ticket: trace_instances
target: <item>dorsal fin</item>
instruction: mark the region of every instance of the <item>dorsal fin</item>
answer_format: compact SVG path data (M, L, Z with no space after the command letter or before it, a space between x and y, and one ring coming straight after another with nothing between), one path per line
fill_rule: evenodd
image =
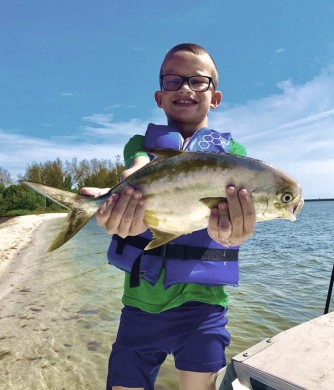
M140 171L147 168L149 165L153 165L161 161L161 160L165 160L173 157L181 153L191 153L189 152L185 152L181 150L169 149L164 148L150 149L145 149L147 148L141 150L156 157L155 158L144 166L139 169L131 174L111 188L108 192L109 193L99 196L97 199L106 197L106 195L110 196L112 193L117 192L119 187L121 187L124 182L130 182L132 177L137 176Z
M155 156L154 160L150 163L153 163L159 161L163 159L163 160L171 158L179 154L183 153L187 153L186 151L174 149L160 148L150 149L146 148L142 150L145 151L147 153Z

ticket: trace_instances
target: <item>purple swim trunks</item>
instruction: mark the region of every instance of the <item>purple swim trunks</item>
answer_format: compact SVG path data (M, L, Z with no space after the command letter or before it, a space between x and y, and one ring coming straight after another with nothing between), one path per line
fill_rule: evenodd
M225 315L228 310L218 305L210 305L198 302L188 302L179 307L156 314L147 313L133 307L125 306L122 311L118 333L110 356L107 383L107 390L110 390L112 386L142 387L146 390L152 390L161 365L165 360L168 354L173 354L176 368L180 370L199 372L215 372L226 365L225 348L230 344L230 334L225 328L227 321Z

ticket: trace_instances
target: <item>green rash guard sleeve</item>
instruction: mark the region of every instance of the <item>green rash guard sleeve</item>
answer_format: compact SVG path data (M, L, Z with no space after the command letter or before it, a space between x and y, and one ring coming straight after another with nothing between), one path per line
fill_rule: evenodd
M233 154L241 156L247 156L246 150L244 146L237 142L232 139L230 149L231 154Z
M131 138L125 146L123 154L126 168L129 168L135 159L140 156L144 156L149 157L148 154L143 151L144 147L144 135L136 135ZM246 156L246 151L245 147L232 139L230 149L231 154L239 155L242 156Z
M144 147L144 136L142 135L136 135L131 138L130 139L124 148L123 155L126 168L129 168L135 159L140 156L145 156L149 157L148 154L143 151Z

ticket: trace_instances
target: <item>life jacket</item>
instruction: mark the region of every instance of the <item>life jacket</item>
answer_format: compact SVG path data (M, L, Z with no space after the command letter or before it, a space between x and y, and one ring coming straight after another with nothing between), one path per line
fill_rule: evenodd
M152 234L149 229L139 236L129 236L124 239L117 235L113 235L107 256L109 263L125 271L130 273L130 287L137 287L140 283L141 277L153 285L157 282L163 268L166 270L163 283L165 288L178 283L196 283L210 286L225 285L237 285L239 277L238 264L239 246L226 248L210 238L206 228L189 234L183 235L160 247L145 251L143 249L152 240ZM208 128L202 128L194 133L186 145L184 149L190 151L204 151L229 153L232 138L230 133L221 133ZM149 124L145 135L144 148L157 148L182 149L183 141L181 134L170 126Z

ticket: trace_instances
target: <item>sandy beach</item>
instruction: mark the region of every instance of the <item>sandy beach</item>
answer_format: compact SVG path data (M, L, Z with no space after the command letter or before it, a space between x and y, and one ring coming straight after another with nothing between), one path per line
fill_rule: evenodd
M12 259L22 251L31 241L35 230L46 221L59 218L66 216L66 213L53 213L51 214L29 215L15 217L0 223L0 275L2 275L3 271Z
M93 222L65 245L53 252L47 252L48 247L61 227L66 214L43 214L45 215L16 217L0 224L0 390L72 390L76 389L89 390L104 389L109 353L117 331L120 311L122 306L121 297L123 282L123 273L107 264L106 253L110 238L99 228ZM160 390L175 389L176 376L172 364L162 367L160 384L155 387Z
M38 353L39 345L45 343L45 335L47 328L43 319L42 306L45 304L40 302L36 288L41 283L37 278L43 275L43 264L40 260L47 251L48 243L42 239L53 224L58 228L66 214L53 214L30 215L11 218L0 224L0 389L22 389L26 388L35 389L47 388L38 381L35 383L27 378L29 383L28 387L24 384L27 371L32 370L32 363L40 362L44 353Z
M31 215L19 216L6 220L0 224L0 283L1 287L0 292L0 299L10 291L11 287L17 284L15 279L19 279L19 275L12 272L10 268L16 268L15 260L24 249L31 245L35 232L44 222L66 217L66 213L48 213L50 214Z

